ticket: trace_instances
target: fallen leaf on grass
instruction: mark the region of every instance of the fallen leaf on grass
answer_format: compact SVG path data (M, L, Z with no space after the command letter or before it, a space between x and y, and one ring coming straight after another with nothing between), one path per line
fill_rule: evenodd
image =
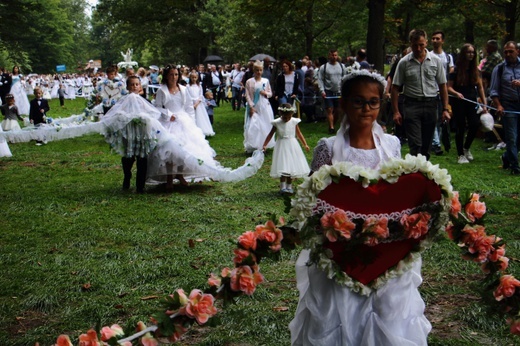
M119 293L118 297L121 298L129 294L127 293L129 292L124 292L120 294Z
M287 311L290 309L287 307L274 307L273 310L275 311L284 312L282 311Z
M89 283L84 283L86 284L83 284L81 289L84 291L87 291L91 289L92 287L93 286Z
M125 307L121 304L118 304L114 306L114 308L118 309L122 309Z
M190 248L194 248L195 247L195 243L193 239L189 239L188 242L188 244Z
M159 298L159 296L153 295L154 296L149 296L141 297L141 300L150 300Z

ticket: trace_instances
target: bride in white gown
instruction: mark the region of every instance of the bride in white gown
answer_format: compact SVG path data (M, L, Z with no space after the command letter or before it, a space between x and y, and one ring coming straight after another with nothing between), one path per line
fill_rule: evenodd
M296 263L297 285L300 293L299 302L295 316L290 326L292 345L321 345L325 346L342 345L384 346L426 345L431 325L424 315L424 303L418 291L418 287L421 283L421 259L419 255L410 268L399 276L387 281L385 285L367 295L359 294L329 278L326 273L314 265L307 265L309 258L309 249L304 249ZM400 144L398 138L384 133L376 120L379 110L383 91L386 84L384 78L377 74L362 70L345 76L342 88L342 107L346 114L336 136L320 140L315 150L311 169L315 171L322 165L346 162L372 169L377 169L387 160L400 157Z

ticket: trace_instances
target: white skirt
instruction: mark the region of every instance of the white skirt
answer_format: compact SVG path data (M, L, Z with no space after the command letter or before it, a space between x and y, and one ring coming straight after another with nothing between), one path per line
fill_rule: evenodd
M11 119L6 119L2 121L1 126L2 130L5 131L14 131L21 130L21 128L17 120Z
M391 279L382 287L366 296L352 292L349 288L338 285L333 279L328 279L325 273L314 265L310 266L305 265L309 259L309 250L302 250L296 265L297 286L300 293L300 298L295 317L289 326L291 333L291 345L304 345L341 346L352 345L375 346L406 346L427 345L427 336L431 329L431 325L424 315L425 305L417 289L422 282L420 271L422 262L420 258L413 263L413 268L398 277Z
M195 118L196 124L202 131L205 136L214 136L215 134L208 115L206 108L205 108L203 103L200 103L195 110Z

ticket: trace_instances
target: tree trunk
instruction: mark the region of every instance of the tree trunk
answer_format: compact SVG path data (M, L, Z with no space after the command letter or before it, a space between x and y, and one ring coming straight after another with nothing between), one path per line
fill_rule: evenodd
M305 27L304 31L305 33L305 52L307 56L311 59L313 59L313 45L314 37L312 27L313 29L313 6L314 2L311 2L311 3L308 9L307 8Z
M513 0L506 2L505 6L506 28L506 35L504 38L504 43L510 41L515 41L515 35L517 15L518 4L519 0Z
M466 18L464 22L465 34L465 42L469 43L474 44L474 34L475 22L467 18Z
M367 38L367 58L368 62L374 65L374 69L383 73L384 69L384 17L386 0L369 0L367 4L369 11Z

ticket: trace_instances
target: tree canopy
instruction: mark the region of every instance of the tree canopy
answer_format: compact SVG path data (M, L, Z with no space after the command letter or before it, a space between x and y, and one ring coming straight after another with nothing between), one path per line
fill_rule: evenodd
M515 39L520 11L520 0L460 0L456 2L445 0L292 0L288 1L268 0L158 0L151 2L136 0L99 0L91 15L87 15L87 0L5 0L0 3L0 64L9 68L19 64L24 72L53 72L57 65L66 65L68 72L73 72L91 59L101 59L104 66L121 61L120 52L133 47L135 60L142 65L170 63L193 65L202 62L207 55L214 54L222 56L226 62L245 61L256 53L268 53L276 58L285 57L296 61L306 55L313 59L326 55L329 48L337 48L341 56L354 55L359 48L366 48L370 62L381 70L385 55L397 53L407 45L407 33L418 26L429 32L440 29L446 33L446 51L453 51L467 41L481 48L488 39L496 39L502 42Z

